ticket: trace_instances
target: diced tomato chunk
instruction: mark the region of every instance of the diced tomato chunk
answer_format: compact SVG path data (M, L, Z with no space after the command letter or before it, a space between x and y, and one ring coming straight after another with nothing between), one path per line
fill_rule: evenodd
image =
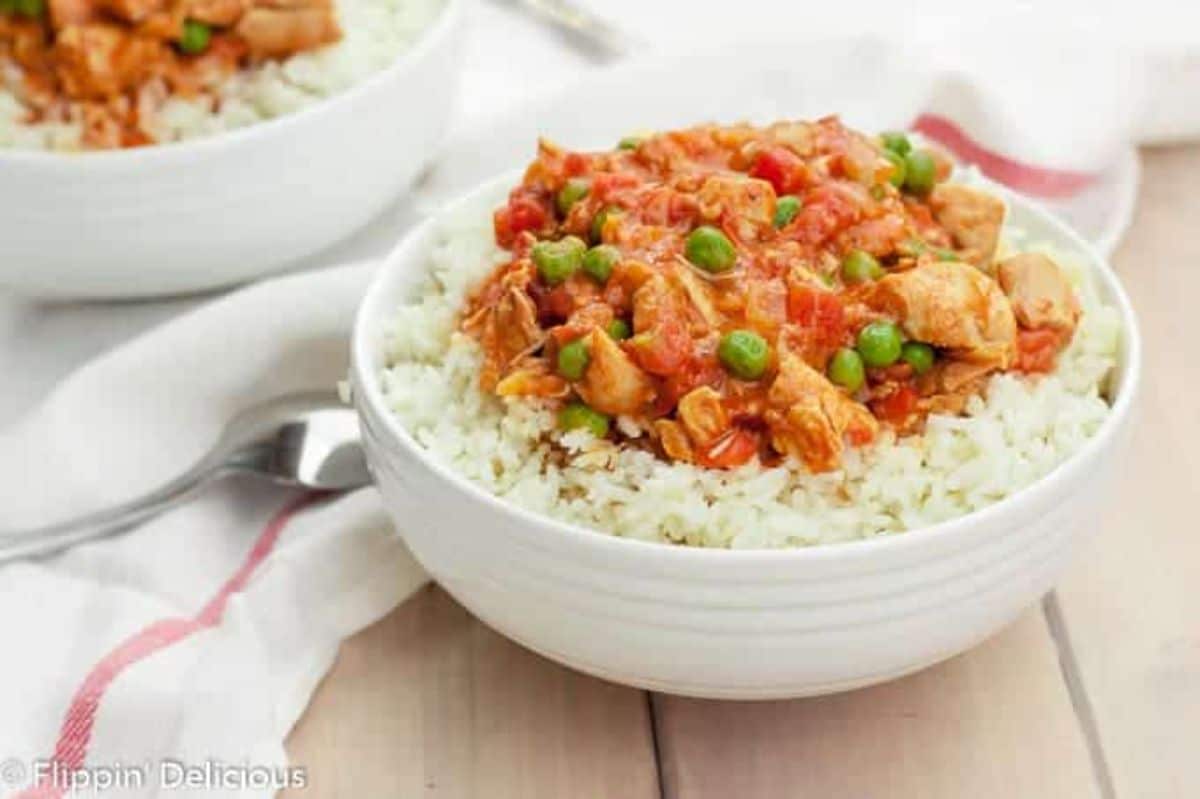
M835 293L804 284L793 284L788 288L787 310L789 320L816 333L823 343L831 344L840 342L845 334L845 315L843 303Z
M539 320L545 323L558 323L566 320L576 308L574 298L568 285L564 284L550 288L537 281L529 283L528 291L536 306Z
M691 340L687 333L677 321L668 320L654 329L637 335L630 342L634 357L640 367L648 373L659 376L669 376L680 370L688 361L691 354Z
M735 427L708 447L699 449L696 453L696 460L699 465L710 468L733 468L747 462L758 453L760 446L759 437L756 433Z
M1057 355L1063 344L1061 333L1053 329L1044 328L1040 329L1018 331L1016 369L1027 372L1047 373L1053 370Z
M590 189L590 194L603 203L611 202L619 193L639 186L641 182L635 174L602 172L593 176Z
M790 150L783 147L768 147L758 153L749 173L753 177L767 181L773 186L777 195L781 196L795 193L801 190L807 181L807 168L802 159Z
M689 357L688 361L678 369L665 377L661 384L655 406L660 415L665 415L675 408L681 398L694 389L705 385L715 387L719 385L724 376L724 371L714 358Z
M898 425L903 423L916 409L919 395L916 389L910 384L900 384L891 393L871 403L871 409L877 418Z
M563 167L564 171L567 176L577 176L586 173L589 167L589 160L587 156L581 153L575 152L570 152L564 157Z
M511 246L519 234L525 231L536 231L541 229L550 218L547 208L537 199L527 195L514 192L507 205L494 212L494 230L497 243L506 248Z
M813 245L821 244L859 219L860 210L849 197L842 193L826 187L820 187L808 193L799 212L793 221L784 231L798 242Z

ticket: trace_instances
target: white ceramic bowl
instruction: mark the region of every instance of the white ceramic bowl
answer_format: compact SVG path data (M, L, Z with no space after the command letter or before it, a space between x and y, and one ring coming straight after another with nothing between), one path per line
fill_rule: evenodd
M354 331L352 381L368 456L387 508L416 558L454 597L493 628L545 656L606 679L672 693L736 699L797 697L838 691L891 679L954 655L993 634L1051 588L1066 563L1072 542L1093 525L1127 433L1140 372L1140 340L1133 311L1115 276L1088 244L1039 208L1010 196L1010 219L1033 237L1075 253L1096 272L1102 292L1120 311L1124 336L1111 414L1084 449L1036 484L986 509L949 522L887 538L804 549L741 551L693 549L612 537L536 515L503 502L430 458L386 408L378 377L383 361L383 326L424 275L439 222L435 217L414 230L392 254L363 301ZM449 215L502 198L515 176L491 182L445 211Z
M0 284L36 296L84 298L134 297L192 292L241 282L278 269L343 238L364 225L415 178L437 150L451 113L460 62L463 0L448 0L437 19L395 63L355 87L297 112L234 131L191 141L127 150L74 154L0 150Z

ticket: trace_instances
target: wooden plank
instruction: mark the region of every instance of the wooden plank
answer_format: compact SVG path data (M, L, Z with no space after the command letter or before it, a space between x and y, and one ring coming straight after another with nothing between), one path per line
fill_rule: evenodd
M1092 545L1080 553L1059 592L1060 604L1118 797L1200 797L1200 770L1195 761L1200 736L1200 534L1194 509L1200 493L1200 359L1195 351L1196 303L1200 293L1200 192L1200 146L1147 151L1144 161L1144 182L1133 228L1114 259L1139 314L1145 346L1145 368L1138 426L1120 484Z
M1015 797L1096 797L1098 793L1087 752L1058 664L1056 651L1041 613L1033 608L1019 621L976 649L933 668L898 681L850 693L805 700L749 704L655 697L665 795L671 799L725 799L729 797L843 799L1011 799Z
M377 624L343 644L338 660L287 743L291 762L307 767L310 786L292 797L412 797L422 795L495 799L646 798L660 796L647 698L643 692L599 681L562 668L521 648L479 624L440 589L429 587Z

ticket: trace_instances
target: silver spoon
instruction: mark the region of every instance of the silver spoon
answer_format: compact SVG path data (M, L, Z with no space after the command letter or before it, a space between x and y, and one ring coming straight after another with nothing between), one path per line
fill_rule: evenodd
M372 482L362 453L357 416L331 392L311 392L283 396L243 412L230 422L211 451L182 475L145 496L122 505L70 521L28 531L8 534L0 532L0 563L55 553L80 543L124 532L190 499L196 493L218 479L237 474L262 476L278 484L341 493Z
M590 54L605 60L623 57L644 48L644 43L629 33L616 27L604 19L570 0L507 0L507 3L553 27L566 36L568 40L584 49Z

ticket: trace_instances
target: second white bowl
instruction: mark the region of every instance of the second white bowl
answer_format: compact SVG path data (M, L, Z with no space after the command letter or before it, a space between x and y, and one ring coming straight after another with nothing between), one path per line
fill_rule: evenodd
M70 154L0 150L0 285L35 296L82 298L139 297L201 291L264 275L336 242L363 226L412 181L435 154L453 108L460 57L463 0L447 0L444 10L419 40L391 66L343 93L292 114L206 139L111 152Z

